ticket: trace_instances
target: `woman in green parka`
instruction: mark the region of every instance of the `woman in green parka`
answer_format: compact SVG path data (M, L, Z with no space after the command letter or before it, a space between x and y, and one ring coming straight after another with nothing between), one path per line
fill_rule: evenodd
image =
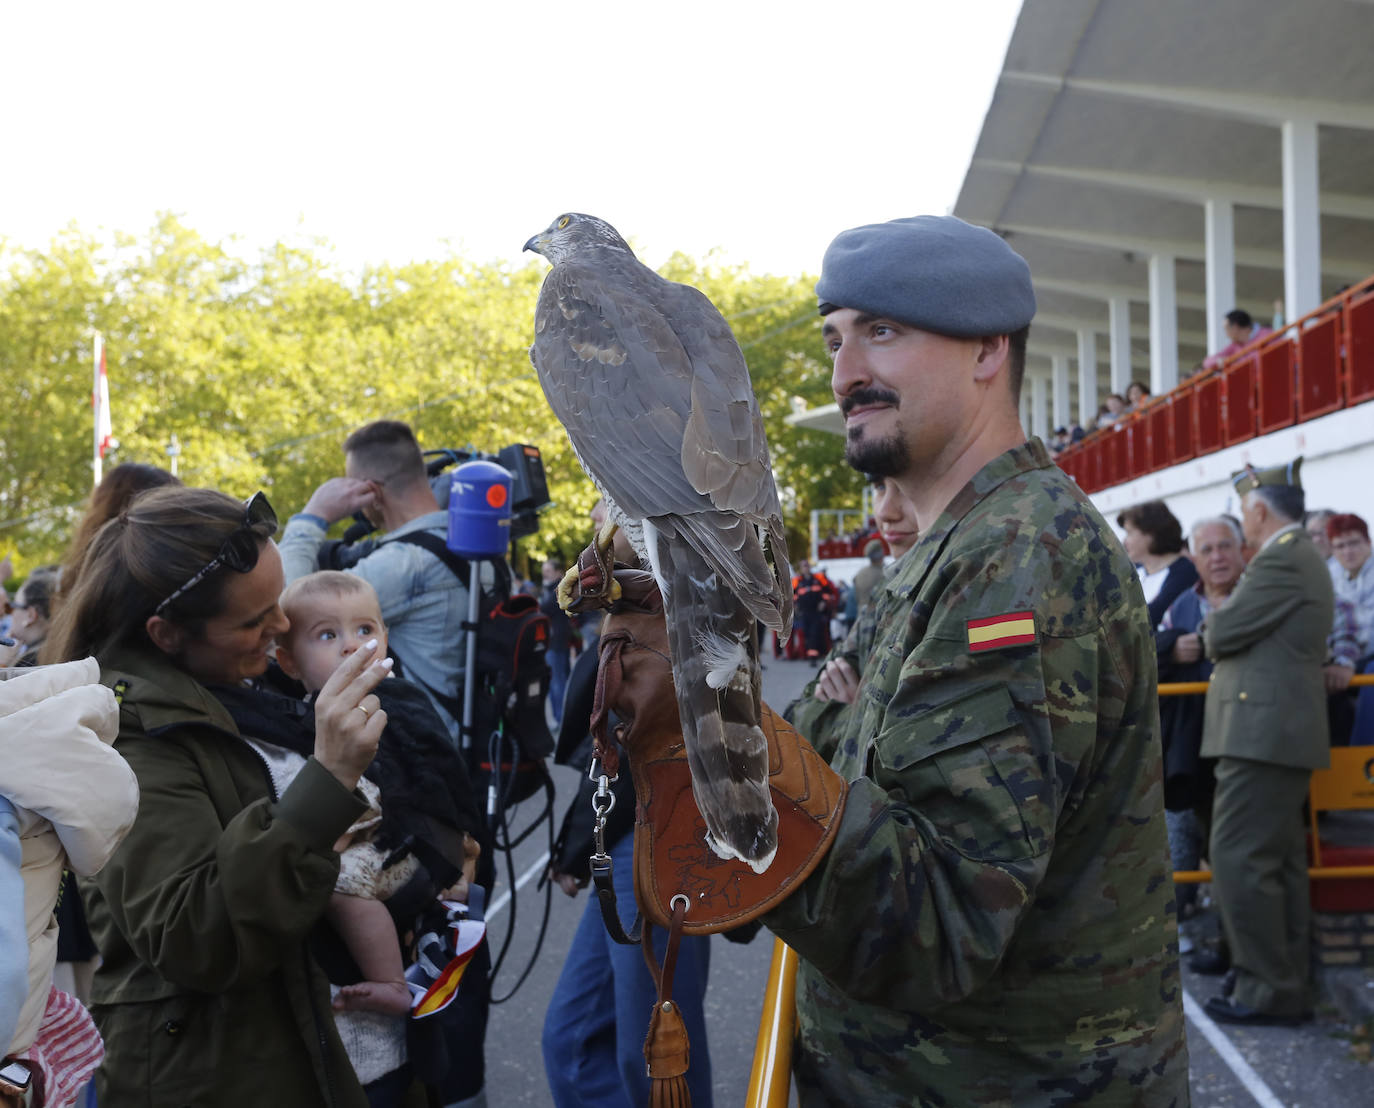
M98 532L57 618L46 655L53 660L95 655L122 708L116 748L136 771L142 800L134 827L101 875L83 886L91 928L104 960L94 980L92 1008L108 1052L97 1080L101 1104L365 1108L367 1101L334 1030L327 979L308 953L307 937L324 913L340 867L334 844L366 806L354 787L376 750L386 719L372 690L390 669L370 643L341 667L315 701L315 756L279 796L273 783L272 748L241 734L210 688L243 683L266 670L270 642L289 626L277 602L285 581L273 541L277 521L261 492L245 504L210 489L165 488L146 493Z

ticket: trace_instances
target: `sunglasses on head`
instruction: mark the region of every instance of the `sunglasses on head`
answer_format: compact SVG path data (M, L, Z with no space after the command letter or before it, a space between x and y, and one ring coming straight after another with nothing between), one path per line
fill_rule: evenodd
M154 611L159 616L178 598L194 588L210 574L221 568L227 568L238 573L247 573L254 569L258 561L260 550L259 540L275 533L278 523L276 515L264 494L260 490L245 503L244 514L239 526L227 537L214 558L180 587L163 600Z

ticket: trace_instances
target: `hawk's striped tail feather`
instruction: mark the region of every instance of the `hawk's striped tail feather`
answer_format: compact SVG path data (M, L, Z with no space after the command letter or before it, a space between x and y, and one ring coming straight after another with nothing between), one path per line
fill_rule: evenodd
M748 607L717 579L701 555L669 532L656 528L653 560L667 587L662 592L676 695L695 800L707 826L707 843L720 858L739 859L761 874L776 854L778 820L768 784L769 754L761 725L761 671L758 660L755 616Z

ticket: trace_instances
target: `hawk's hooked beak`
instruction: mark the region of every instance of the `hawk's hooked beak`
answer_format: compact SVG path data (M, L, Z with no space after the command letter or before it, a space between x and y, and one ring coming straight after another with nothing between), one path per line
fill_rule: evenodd
M541 254L545 253L543 248L549 241L547 230L537 234L526 241L521 251L530 251Z

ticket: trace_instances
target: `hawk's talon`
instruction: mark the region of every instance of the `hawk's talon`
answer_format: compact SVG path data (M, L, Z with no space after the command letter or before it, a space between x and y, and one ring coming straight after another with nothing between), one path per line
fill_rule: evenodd
M578 566L574 566L564 573L556 589L556 598L560 608L566 612L572 610L577 601L573 594L573 590L579 581Z
M619 527L609 521L600 528L592 542L579 556L578 563L565 573L556 590L556 597L561 608L568 612L580 612L592 607L608 607L622 597L622 589L614 577L614 562L613 541Z

